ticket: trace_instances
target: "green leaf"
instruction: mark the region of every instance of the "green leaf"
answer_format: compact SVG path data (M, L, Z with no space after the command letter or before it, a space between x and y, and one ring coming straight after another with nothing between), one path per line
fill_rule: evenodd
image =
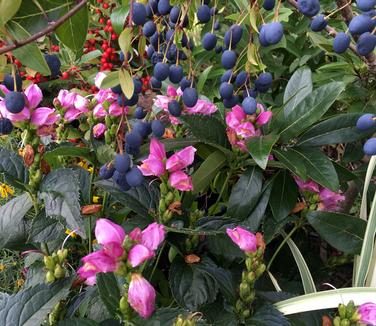
M287 318L272 305L268 304L266 304L256 310L255 314L247 321L247 325L252 326L289 326L291 325Z
M119 71L119 80L121 88L126 98L129 99L133 96L134 92L134 83L132 78L129 72L126 70L122 68Z
M60 143L59 146L45 152L43 158L49 163L53 163L54 160L59 156L63 156L78 157L83 158L90 162L90 163L94 163L96 161L94 153L92 152L90 148L86 147L80 147L76 146L71 143Z
M293 137L298 135L305 129L310 126L322 117L331 106L344 89L344 84L340 82L333 82L320 87L315 90L309 95L304 98L296 107L293 111L286 116L284 126L281 131L281 139L284 141L288 141Z
M115 33L119 35L123 30L125 22L129 12L129 2L127 1L125 5L122 6L117 8L112 12L110 17L112 25L114 29Z
M307 214L307 220L325 241L335 248L346 253L353 254L358 254L361 249L366 228L366 222L363 220L350 215L339 213L319 211L312 211Z
M227 138L226 133L226 128L223 123L216 118L212 116L198 115L186 115L179 118L186 124L187 124L194 137L205 143L211 144L211 143L219 145L225 148L231 148Z
M251 137L247 142L247 146L248 150L252 157L255 161L260 167L260 168L264 170L266 168L269 156L272 148L279 138L279 135L268 134L270 135L255 137Z
M307 178L307 174L306 167L303 160L300 155L289 149L273 149L272 153L275 155L279 162L283 164L286 168L296 175L300 177L304 182Z
M73 279L66 279L64 280L55 282L49 285L45 284L41 284L23 290L0 301L0 325L25 326L31 326L42 325L47 315L59 301L65 299L67 296Z
M132 28L125 28L121 33L119 36L118 40L119 46L122 51L124 54L128 53L131 45L132 37Z
M102 89L106 89L114 87L120 84L119 77L119 72L116 70L107 74L107 75L102 81L100 85L101 90Z
M75 318L71 319L68 319L60 321L59 320L58 326L101 326L97 322L87 318Z
M2 26L6 24L17 12L21 5L22 1L23 0L11 0L13 1L5 0L0 0L0 25Z
M305 294L311 293L315 293L316 291L315 283L314 282L310 271L304 258L299 249L291 238L287 239L287 243L292 253L299 270ZM286 237L286 235L283 231L284 237Z
M339 304L349 302L350 300L354 301L355 306L358 306L364 303L373 301L376 296L376 288L358 287L354 287L352 288L344 288L318 292L304 295L281 301L275 304L276 308L285 315L289 315L303 312L333 308L337 308Z
M17 247L25 243L27 238L26 229L26 222L23 218L32 206L32 201L28 193L24 193L24 194L14 198L1 207L0 205L0 248L10 248Z
M188 315L188 314L187 310L180 308L176 307L172 308L168 307L162 307L164 308L157 309L150 318L146 320L142 319L139 324L136 325L138 326L142 326L173 325L175 320L176 320L179 315L184 315L182 316Z
M218 290L218 285L214 277L210 275L206 269L212 267L213 263L209 258L205 257L199 263L191 264L187 264L181 257L177 257L173 262L170 269L169 278L171 290L176 301L182 306L191 310L196 310L204 304L210 303L215 300Z
M112 273L98 273L97 276L97 285L100 297L106 307L111 315L115 316L117 312L119 307L120 295L120 290L115 275Z
M274 182L269 201L270 207L275 220L279 222L286 218L295 206L297 201L298 193L298 189L296 183L288 171L284 170L278 173Z
M226 156L221 151L217 150L210 154L195 172L192 176L193 186L193 193L197 194L201 192L206 189L217 174L220 169L224 166L227 160Z
M315 181L321 185L330 189L334 191L337 191L339 187L339 182L337 174L335 169L330 159L317 148L293 147L295 148L290 149L301 157L300 158L304 163L306 167L307 174L311 179Z
M115 152L113 148L109 145L104 145L101 145L96 148L96 155L99 162L99 163L104 164L105 164L113 160L115 156Z
M227 213L229 216L243 220L249 216L252 213L253 209L256 205L261 193L262 185L262 174L258 167L252 167L245 171L241 176L238 181L234 186L230 195Z
M28 179L28 172L24 165L23 160L21 156L14 152L4 148L0 148L0 173L3 173L5 177L5 181L16 187L20 189L25 189L25 184Z
M284 104L284 116L286 117L293 111L294 111L298 104L307 96L312 92L312 74L310 68L301 68L296 70L289 80L285 89L283 100Z
M60 26L57 28L55 32L60 41L67 47L76 53L80 52L82 49L86 40L88 28L89 20L88 10L87 6L85 6L72 16ZM76 5L69 0L65 0L66 4L70 3L65 8L65 13L72 9Z
M356 127L356 123L358 119L362 114L358 113L337 115L317 124L303 134L299 139L298 146L320 146L328 144L346 143L358 141L371 135L376 131L376 127L366 132L358 130Z
M137 214L144 217L150 217L149 210L154 211L156 210L159 204L159 188L155 182L150 184L146 181L140 186L132 189L126 192L121 191L112 181L106 180L96 181L96 185L109 193L125 207L129 208Z
M200 94L203 89L204 86L207 80L208 76L211 71L213 67L212 65L208 67L199 75L199 78L197 84L197 92Z
M52 241L58 239L63 233L64 235L64 230L63 225L53 218L47 217L45 212L43 209L36 217L33 221L29 234L29 239L33 242L37 242L39 243Z
M26 66L34 70L39 72L45 76L49 76L51 73L49 68L41 52L35 42L33 42L18 48L12 51L13 55L21 62ZM9 21L6 28L11 35L17 40L22 40L31 36L21 25L14 21Z
M73 230L82 237L86 238L85 231L84 222L81 216L79 198L79 186L76 172L70 169L60 168L49 173L43 180L40 187L40 198L44 200L46 215L53 217L61 217L65 219L66 224L69 229Z

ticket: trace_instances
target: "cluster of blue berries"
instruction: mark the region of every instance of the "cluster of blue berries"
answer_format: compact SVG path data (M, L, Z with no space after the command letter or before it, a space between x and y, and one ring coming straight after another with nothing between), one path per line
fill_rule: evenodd
M351 35L356 43L356 51L360 56L365 56L373 52L376 46L376 35L374 34L376 25L376 12L375 8L376 4L376 0L357 0L356 5L360 12L352 18L348 25L348 32L339 32L335 37L333 43L333 51L339 54L344 53L349 48L351 41ZM328 20L329 16L325 16L322 14L317 15L320 11L320 4L318 0L298 0L298 10L307 17L312 17L311 26L312 31L319 32L326 28L328 24Z
M368 113L361 116L358 120L356 126L358 130L363 131L368 131L376 128L376 115ZM366 155L371 156L376 155L376 138L374 137L369 139L364 143L363 150Z

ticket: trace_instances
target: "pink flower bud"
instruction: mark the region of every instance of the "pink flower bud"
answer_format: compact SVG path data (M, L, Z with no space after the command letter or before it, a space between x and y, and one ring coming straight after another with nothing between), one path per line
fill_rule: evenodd
M136 245L132 247L128 254L128 260L132 267L136 267L138 266L147 260L153 257L154 257L154 252L145 246L141 244L136 244Z
M95 138L99 138L103 136L103 135L107 129L105 124L101 123L96 124L93 128L93 134Z
M160 244L164 241L165 235L165 231L164 226L155 222L151 224L148 227L142 231L141 240L141 244L145 246L151 250L156 250Z
M358 307L358 312L360 316L360 320L359 321L364 324L371 325L376 325L376 304L374 303L369 302L363 304Z
M155 298L156 296L155 291L151 284L141 275L136 273L132 273L128 293L128 301L131 307L143 318L149 318L152 314L155 308Z
M171 172L177 171L182 169L188 166L193 163L196 150L193 146L189 146L177 152L167 159L166 164L166 168Z
M167 95L170 97L176 97L177 95L177 91L173 86L169 85L167 87Z
M74 106L74 102L77 95L76 93L71 93L67 90L60 90L57 98L63 108L69 108Z
M304 181L298 177L294 175L294 179L298 186L301 191L307 191L314 192L318 193L320 191L319 186L318 184L310 179L306 181Z
M190 176L181 171L175 171L170 174L168 181L171 186L172 187L179 190L184 191L189 191L193 189L192 180Z
M233 229L227 228L226 231L227 234L236 245L238 245L241 250L247 253L248 252L255 252L257 249L257 239L255 235L247 230L244 229L240 227L236 227Z
M340 209L339 202L343 201L345 200L345 196L344 196L339 193L334 192L326 188L322 188L324 189L320 190L319 195L320 199L319 210L326 211L337 211Z
M96 221L95 234L95 236L99 244L104 245L104 246L111 243L119 243L121 246L125 237L125 233L122 227L105 218L101 218Z
M130 237L132 241L138 242L141 241L142 232L140 228L138 227L136 227L136 228L132 230L129 234L129 238Z

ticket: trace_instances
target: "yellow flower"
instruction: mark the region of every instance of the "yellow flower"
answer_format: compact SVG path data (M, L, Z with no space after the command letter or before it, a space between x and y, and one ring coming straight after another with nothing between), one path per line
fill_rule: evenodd
M99 203L100 197L101 196L93 196L92 198L92 202L95 204Z
M25 280L23 279L17 279L16 282L16 286L19 287L23 286L25 282Z
M0 264L0 271L2 271L6 269L6 266L4 264Z
M89 164L88 163L84 161L81 161L77 164L81 167L89 172L89 173L93 173L93 167L89 166Z
M3 198L8 198L9 195L13 195L14 194L14 190L11 187L4 183L3 183L1 184L0 185L0 196Z
M73 238L76 238L77 236L78 235L74 232L71 231L73 230L67 229L66 228L65 234L69 235Z

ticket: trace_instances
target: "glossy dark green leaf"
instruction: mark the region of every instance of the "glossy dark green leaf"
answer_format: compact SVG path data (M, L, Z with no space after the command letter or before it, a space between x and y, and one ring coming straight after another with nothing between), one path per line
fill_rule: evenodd
M257 137L252 137L248 140L247 145L248 150L255 162L259 165L261 169L265 169L267 165L268 159L273 146L277 142L279 135L268 134L270 135L261 136Z
M143 326L172 325L179 315L185 316L188 315L188 311L184 309L176 307L172 308L166 307L162 307L164 308L157 309L149 319L145 320L146 319L137 318L136 325L139 326Z
M120 297L120 290L115 275L112 273L99 273L96 278L97 282L97 286L100 298L110 313L110 314L115 316L118 310Z
M218 290L218 284L214 277L208 273L207 268L213 266L213 262L209 258L205 257L199 263L191 264L187 264L181 257L176 257L173 262L170 269L169 276L170 285L172 293L176 301L182 306L191 310L196 310L202 305L213 302L215 300Z
M124 25L126 21L126 17L128 16L129 10L129 2L127 2L126 5L120 6L122 7L117 8L112 12L110 17L112 26L114 29L115 33L119 35L123 30L124 29Z
M13 54L23 65L41 73L42 75L47 76L51 74L50 70L41 52L35 42L33 42L18 48L12 51ZM14 21L9 21L6 26L9 33L17 40L22 40L30 37L30 34L18 23Z
M300 177L301 179L306 180L307 178L307 172L306 167L304 163L304 161L299 154L295 153L293 150L289 149L273 149L272 153L275 155L279 162L283 164L286 168L296 175Z
M100 324L93 320L86 318L71 318L73 319L68 319L60 321L58 324L58 326L99 326Z
M75 171L71 169L60 168L49 173L43 180L40 187L40 198L44 200L46 215L59 218L60 217L64 219L68 228L75 231L79 235L84 238L86 237L84 223L80 212L79 193L79 183Z
M39 243L52 241L58 239L60 235L64 234L64 229L63 225L53 218L47 217L45 212L43 209L33 220L31 228L29 234L29 239L34 242L38 242Z
M229 149L230 145L227 138L226 132L226 128L224 124L216 118L212 116L198 115L186 115L180 119L186 124L187 124L194 137L201 141L205 143L213 143Z
M16 187L20 189L25 189L25 184L28 178L28 172L24 164L21 156L14 152L4 148L0 148L0 173L3 173L5 177L5 181Z
M291 150L298 154L305 164L308 177L315 181L321 185L330 189L334 191L337 191L339 187L339 182L337 174L335 169L330 159L323 153L319 149L315 148L299 147L295 147L291 149Z
M45 152L43 157L47 162L51 162L52 163L54 159L59 156L67 156L84 158L85 159L92 163L95 162L95 156L88 147L81 147L75 146L71 143L63 143L58 146L59 147L54 147L54 148Z
M5 0L1 0L0 3L0 25L2 26L14 16L17 12L20 7L22 0L15 0L9 1Z
M26 229L26 222L23 218L33 205L31 198L29 194L25 193L24 194L14 198L6 203L6 204L0 207L0 248L12 248L17 247L25 243L27 238Z
M197 91L199 94L201 93L206 82L209 74L211 71L213 67L214 66L208 66L201 74L200 72L199 78L197 84Z
M317 124L307 131L299 138L298 145L301 146L320 146L328 144L332 144L353 142L372 135L376 131L376 127L372 128L368 131L359 131L356 127L356 123L358 119L362 114L354 113L349 114L344 114L335 116Z
M353 254L360 254L367 222L357 217L340 213L319 211L312 211L307 214L307 220L325 241L335 248L346 253Z
M284 104L285 104L284 109L284 116L286 117L293 111L294 111L298 104L308 95L312 92L312 74L310 68L302 68L297 70L296 70L289 80L285 89L283 100Z
M150 184L146 181L139 187L133 188L130 190L125 192L121 190L111 180L107 180L96 181L96 185L109 193L125 207L127 207L139 215L145 217L150 217L149 210L155 211L157 209L159 201L159 187L155 182Z
M286 142L290 140L293 137L298 135L303 131L321 118L331 106L344 89L344 84L339 82L333 82L322 86L315 90L309 95L304 98L296 107L296 108L285 117L285 122L284 126L280 132L281 134L281 139Z
M287 318L272 305L268 304L257 309L254 315L247 321L247 325L252 326L291 326L291 325Z
M65 299L67 296L73 279L65 279L48 285L46 284L41 284L22 290L15 294L7 297L6 299L0 301L0 325L25 326L34 326L43 324L43 322L48 314L59 301Z
M77 53L81 51L84 45L87 35L89 19L88 10L87 6L85 6L76 13L60 26L56 30L55 32L57 36L62 43L73 51ZM71 3L65 7L65 11L67 12L73 8L76 5L69 0L66 0L66 4Z
M289 172L286 170L284 170L279 172L274 181L273 187L271 193L269 201L270 207L275 220L279 222L286 218L292 210L297 202L298 193L298 189L296 183Z
M251 167L243 173L240 177L238 181L234 186L230 195L228 206L227 215L242 220L246 218L251 214L253 209L256 205L259 198L261 194L262 184L262 173L258 167Z
M206 189L217 174L220 169L224 166L227 160L226 156L220 151L218 150L211 153L195 172L192 176L193 186L193 192L197 194Z

